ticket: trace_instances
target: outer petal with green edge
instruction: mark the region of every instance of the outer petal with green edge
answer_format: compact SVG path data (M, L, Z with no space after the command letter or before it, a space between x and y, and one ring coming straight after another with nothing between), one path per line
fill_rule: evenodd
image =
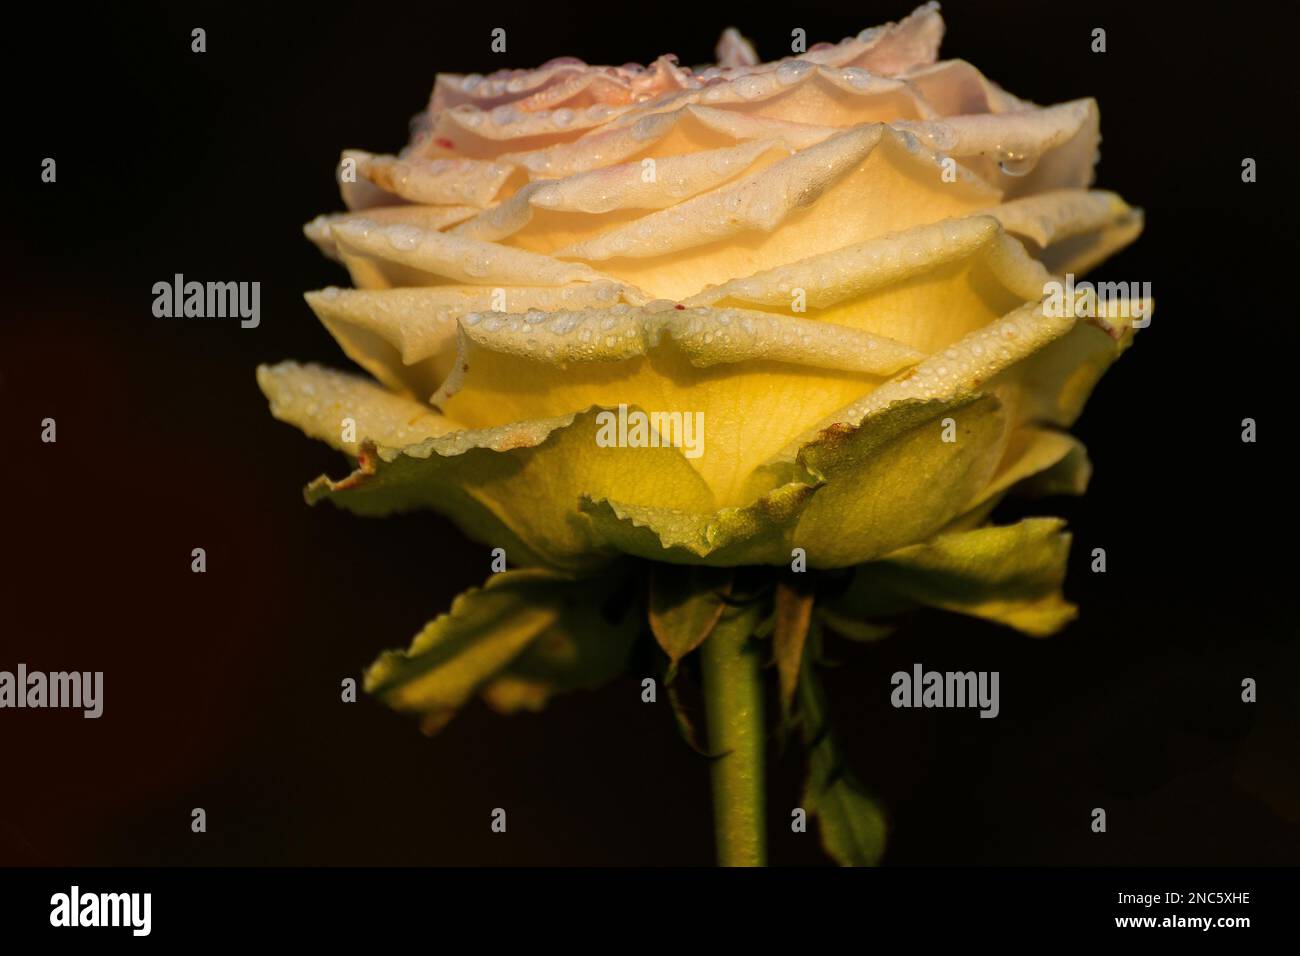
M600 536L626 551L657 560L727 564L789 562L792 547L803 547L813 567L849 567L929 538L975 510L986 512L1006 487L1040 472L1060 468L1055 490L1078 489L1086 478L1086 459L1076 441L1034 423L1068 424L1103 366L1120 352L1130 333L1107 325L1046 316L1039 304L1020 309L881 386L792 445L789 459L779 456L767 466L777 486L750 505L702 515L589 496L583 507L600 528ZM1082 367L1061 359L1067 348L1088 358ZM950 419L953 442L942 440Z
M445 416L356 376L313 366L284 363L258 369L259 384L270 400L273 415L357 458L357 471L339 482L320 477L306 489L309 503L326 499L360 514L381 515L429 507L449 515L470 537L506 549L508 560L517 565L544 564L576 570L604 563L617 554L614 548L592 536L587 522L576 510L583 494L605 494L652 501L655 507L709 509L712 495L687 461L673 448L600 448L594 411L474 431L458 430ZM355 422L353 441L344 440L343 419Z
M619 551L670 562L721 565L787 563L793 547L803 547L813 567L844 567L876 558L931 536L988 502L1012 478L1053 467L1071 457L1076 445L1042 430L1027 437L1018 427L1045 419L1067 423L1102 367L1128 337L1112 327L1047 316L1036 304L1018 310L891 380L833 416L767 465L769 488L748 504L717 509L713 490L679 449L600 447L594 410L466 432L425 406L351 376L289 364L259 371L275 414L359 457L359 471L339 483L321 479L308 490L311 501L326 497L360 513L381 514L423 506L445 511L472 536L507 549L513 561L577 569L601 563ZM696 360L721 359L766 348L762 338L699 348ZM1087 347L1084 380L1071 354L1049 351L1079 334ZM840 354L812 338L802 348L816 362ZM617 349L644 354L650 340L616 335ZM354 442L344 442L339 425L345 417L356 422Z

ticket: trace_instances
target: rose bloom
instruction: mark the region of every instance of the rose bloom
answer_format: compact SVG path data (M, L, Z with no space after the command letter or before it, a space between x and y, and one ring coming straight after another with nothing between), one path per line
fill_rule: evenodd
M1045 283L1087 270L1138 236L1143 216L1113 193L1090 189L1099 143L1098 107L1091 98L1043 107L1010 95L965 61L937 59L943 24L933 4L902 21L766 64L734 30L723 35L715 67L685 68L668 55L647 66L594 67L571 58L485 76L440 75L408 145L397 156L345 151L339 173L346 212L321 216L304 227L308 237L349 271L354 288L309 292L306 300L348 356L371 377L288 362L258 370L274 415L355 458L351 476L312 482L307 494L369 516L429 507L445 513L472 538L506 550L510 564L592 574L624 554L674 564L787 565L801 548L811 569L874 563L980 524L1012 486L1081 492L1089 467L1081 446L1067 432L1097 380L1133 335L1124 302L1085 318L1044 309ZM699 421L698 447L686 447L681 430ZM661 413L647 433L636 413ZM1038 536L1061 536L1055 521Z

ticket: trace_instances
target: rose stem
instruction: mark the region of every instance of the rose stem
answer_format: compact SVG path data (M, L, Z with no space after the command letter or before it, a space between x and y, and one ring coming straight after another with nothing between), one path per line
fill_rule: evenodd
M704 693L711 752L715 753L711 768L717 854L720 866L764 866L766 861L764 773L764 730L760 646L749 639L758 615L754 608L739 608L726 611L701 647Z

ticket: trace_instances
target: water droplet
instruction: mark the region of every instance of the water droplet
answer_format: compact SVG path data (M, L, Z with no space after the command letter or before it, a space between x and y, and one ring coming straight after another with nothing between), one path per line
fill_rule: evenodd
M1036 166L1037 158L1024 152L1006 149L999 149L997 155L998 166L1001 172L1008 176L1019 177L1029 174Z
M553 334L560 335L566 335L572 331L579 323L579 317L572 313L568 313L559 315L553 319L550 325L550 330Z
M498 125L509 125L515 122L519 118L519 112L515 107L507 105L502 105L494 108L491 112L491 117L493 122Z
M871 86L874 78L868 71L859 68L849 67L843 70L841 74L842 78L851 86L859 90L864 90Z
M812 64L806 61L796 59L783 62L777 67L776 74L778 81L784 85L789 85L796 82L812 68Z
M385 237L390 246L396 249L406 251L413 250L419 246L423 237L422 231L415 226L404 224L397 224L387 227L384 231Z
M958 142L957 134L950 125L940 124L927 129L928 137L934 149L946 153L954 149Z

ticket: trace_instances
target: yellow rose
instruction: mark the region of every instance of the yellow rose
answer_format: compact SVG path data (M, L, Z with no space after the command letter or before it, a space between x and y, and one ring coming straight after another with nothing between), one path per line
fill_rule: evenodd
M773 63L759 64L733 32L723 43L724 64L695 73L664 57L647 69L590 67L571 59L485 77L440 76L412 143L397 157L344 153L344 195L353 212L317 218L306 233L347 267L357 288L309 293L308 302L346 352L379 382L290 363L259 371L275 414L360 459L360 471L341 483L317 482L310 493L369 514L426 506L442 510L475 538L506 548L512 562L584 570L623 552L663 561L724 565L785 563L802 547L812 568L861 564L983 514L1012 483L1059 464L1085 461L1061 428L1074 421L1093 383L1130 337L1120 322L1045 319L1038 307L1049 273L1082 273L1139 232L1142 216L1113 194L1089 189L1099 135L1093 100L1040 108L1005 93L964 61L935 61L942 21L928 6L902 22ZM703 451L600 446L595 410L620 407L703 420ZM956 441L941 441L944 420L956 422Z
M356 458L350 477L312 482L307 494L369 516L433 507L528 571L498 575L428 627L408 653L382 659L367 680L396 706L424 713L434 727L476 691L508 711L591 677L561 677L535 641L554 630L590 651L562 589L576 575L606 575L626 555L674 565L857 568L853 585L817 619L846 631L905 602L934 604L1048 634L1074 613L1058 594L1068 539L1057 520L1035 519L1009 529L980 527L1003 494L1026 481L1058 491L1082 491L1089 465L1081 447L1065 431L1151 304L1112 295L1084 303L1048 294L1137 237L1143 216L1114 194L1090 189L1099 139L1098 107L1090 98L1042 108L1003 91L967 62L936 58L944 26L933 3L900 22L766 64L734 30L723 35L716 66L693 71L664 56L648 67L593 67L570 58L484 77L441 75L409 145L396 157L347 150L338 168L346 212L317 217L305 234L349 271L354 288L309 292L306 301L366 377L287 362L257 373L275 415ZM494 635L494 645L447 681L438 678L451 632ZM651 621L674 666L718 623L672 625L651 607ZM783 699L794 696L804 638L783 639L778 632Z

